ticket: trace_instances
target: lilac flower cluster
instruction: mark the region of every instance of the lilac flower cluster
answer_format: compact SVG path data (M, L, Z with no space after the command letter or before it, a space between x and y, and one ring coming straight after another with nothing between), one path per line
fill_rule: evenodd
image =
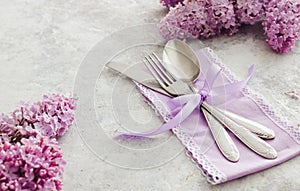
M188 1L183 4L178 4L175 8L170 10L169 14L163 19L160 25L160 30L163 37L167 39L178 38L194 38L201 37L206 38L217 35L224 31L230 34L234 33L237 28L233 5L227 0L215 0L210 2L206 1Z
M75 101L62 95L54 94L48 96L44 96L42 101L37 102L31 105L32 104L25 103L21 104L20 108L14 111L10 116L2 115L0 117L0 134L7 134L13 138L34 136L38 134L52 138L62 136L73 123L74 119Z
M289 52L294 45L300 34L300 1L296 0L291 0L287 1L271 1L266 7L266 17L263 22L264 31L267 37L267 42L272 48L278 52L283 53Z
M232 35L238 31L238 27L242 24L254 24L263 20L263 25L267 38L267 43L277 52L282 53L290 51L295 42L299 38L300 26L299 18L300 16L300 4L299 0L277 0L273 1L267 0L255 0L251 1L247 0L185 0L180 3L173 1L160 1L167 6L172 7L166 17L162 19L159 26L162 36L167 39L180 38L207 38L218 35L222 33Z
M264 13L264 4L263 0L235 0L235 13L237 18L240 23L246 24L250 24L252 25L262 20Z
M38 137L22 138L21 141L14 144L8 141L4 138L0 138L0 190L5 191L32 191L39 190L44 191L61 190L62 186L62 179L65 163L64 159L62 157L62 151L55 139L49 139L48 137L36 136Z
M62 157L62 151L55 138L64 134L74 121L75 100L71 98L68 98L62 95L52 94L52 95L43 97L42 101L31 104L26 103L22 103L20 107L9 115L0 114L0 190L33 191L50 191L61 190L62 184L62 178L65 162Z
M236 32L239 25L236 21L235 13L233 4L228 0L212 0L207 2L206 4L208 17L207 20L207 27L208 25L210 29L211 27L211 32L212 36L218 35L222 32L227 33L225 34L231 35L235 33Z

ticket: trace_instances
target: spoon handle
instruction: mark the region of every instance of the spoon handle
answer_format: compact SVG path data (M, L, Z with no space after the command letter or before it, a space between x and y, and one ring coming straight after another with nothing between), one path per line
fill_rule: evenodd
M256 122L245 118L239 115L233 113L229 111L223 110L216 107L214 108L223 113L226 116L230 118L240 125L244 127L253 133L254 133L258 136L265 139L271 139L275 138L275 134L274 131L269 128Z
M260 137L266 139L271 139L275 138L275 134L273 130L261 124L251 120L245 118L239 115L233 113L229 111L221 109L211 105L205 101L202 102L204 103L202 104L207 105L217 110L222 113L227 117L231 119L237 123L250 131ZM188 83L189 86L192 92L198 92L197 88L192 83Z
M277 157L277 153L275 149L270 145L258 137L250 131L248 129L244 128L231 119L225 116L223 113L204 102L202 105L205 108L219 121L225 126L248 147L259 155L269 159L273 159Z

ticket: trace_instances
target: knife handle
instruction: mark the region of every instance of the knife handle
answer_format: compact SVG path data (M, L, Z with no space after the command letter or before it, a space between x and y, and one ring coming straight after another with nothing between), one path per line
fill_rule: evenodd
M235 144L231 138L228 133L224 128L222 124L210 114L207 110L202 107L201 108L201 109L206 119L209 128L219 149L225 158L229 160L229 161L236 162L239 160L239 152Z
M238 124L231 119L227 117L222 113L216 109L206 103L202 104L202 106L208 110L211 114L215 116L218 121L219 121L225 126L248 147L259 155L264 157L268 159L273 159L277 157L277 153L275 149L266 142L261 139L247 129Z

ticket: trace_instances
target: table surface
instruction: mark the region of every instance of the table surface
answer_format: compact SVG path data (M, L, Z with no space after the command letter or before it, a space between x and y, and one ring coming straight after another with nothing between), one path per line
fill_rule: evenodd
M148 23L157 23L168 12L159 4L158 0L147 1L137 0L102 1L82 0L77 1L67 0L63 1L5 0L0 2L0 61L1 65L0 76L0 111L4 113L12 111L21 100L32 102L41 99L41 95L53 92L67 94L72 93L78 69L83 60L94 45L110 34L128 27ZM173 159L157 167L139 170L121 168L97 157L88 147L78 133L80 128L75 125L59 141L62 147L67 164L64 175L64 190L204 190L298 190L300 186L300 156L273 168L220 185L213 186L208 183L199 170L182 151ZM300 90L299 64L300 56L300 43L298 42L292 52L282 55L275 54L264 41L265 37L260 25L243 27L239 33L231 37L218 37L203 41L206 45L210 46L229 68L239 76L243 76L246 68L253 62L256 66L255 76L248 86L260 93L285 115L290 119L296 118L296 123L300 123L300 100L290 97L286 92ZM109 90L110 86L103 85L102 91ZM149 115L148 111L140 114L142 118Z

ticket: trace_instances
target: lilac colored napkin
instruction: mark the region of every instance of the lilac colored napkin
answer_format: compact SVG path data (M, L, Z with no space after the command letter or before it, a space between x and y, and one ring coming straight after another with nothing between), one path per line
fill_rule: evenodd
M186 148L188 154L199 167L210 183L217 184L228 181L250 174L266 169L284 162L300 154L300 133L299 129L290 125L274 112L270 108L264 101L264 100L252 92L248 88L244 88L239 95L229 96L224 96L222 100L211 100L211 103L240 115L244 117L258 122L274 130L276 136L274 140L265 140L275 148L279 156L275 159L266 159L256 154L242 143L230 132L228 132L237 146L240 153L240 160L235 163L230 162L223 157L216 144L209 129L202 113L197 109L180 125L172 129L173 132L179 139ZM237 80L233 75L220 61L210 48L205 48L196 52L197 56L201 63L201 70L202 74L197 83L200 88L203 83L203 76L211 64L217 64L223 69L215 83L216 86L226 84ZM139 84L136 84L140 91L151 105L155 108L166 122L172 117L169 110L165 104L170 98L153 91Z

